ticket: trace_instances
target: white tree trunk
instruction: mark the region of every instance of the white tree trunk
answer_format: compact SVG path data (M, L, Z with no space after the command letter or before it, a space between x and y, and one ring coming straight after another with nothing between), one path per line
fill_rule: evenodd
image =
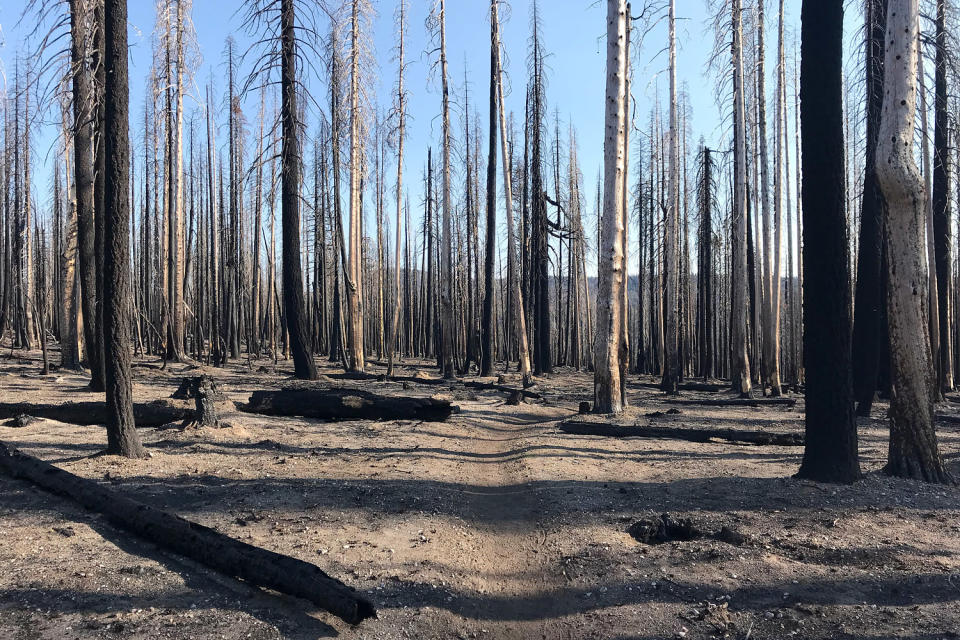
M623 309L619 297L625 276L622 234L624 225L622 200L624 196L622 182L625 169L626 77L626 0L607 0L607 69L604 151L604 192L601 228L596 332L594 337L595 365L594 411L600 413L619 413L623 410L619 347Z
M917 95L917 76L918 0L890 0L888 7L884 78L884 97L879 129L876 165L877 177L888 207L885 237L888 260L888 289L887 294L892 388L890 409L891 427L888 472L932 481L944 479L945 473L937 449L936 437L933 427L934 406L931 389L934 384L933 367L928 337L928 277L923 250L926 201L923 182L913 156L914 129Z

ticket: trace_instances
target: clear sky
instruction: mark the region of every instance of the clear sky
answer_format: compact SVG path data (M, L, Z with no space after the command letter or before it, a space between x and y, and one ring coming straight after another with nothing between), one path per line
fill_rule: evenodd
M548 67L547 104L551 119L558 108L563 132L571 120L578 131L579 155L588 193L592 193L602 154L605 49L604 44L606 3L596 0L540 0L542 32ZM690 94L692 110L692 146L703 136L714 147L723 146L727 133L716 98L714 77L707 75L706 66L713 47L713 35L707 0L677 0L678 81ZM439 80L431 74L430 43L424 23L432 0L411 0L407 46L409 67L406 82L410 93L406 167L411 200L417 212L420 187L419 178L429 143L436 148L440 137L440 103ZM488 3L484 0L447 0L447 42L450 73L456 101L453 124L456 135L460 136L464 76L470 84L471 110L480 112L482 129L486 130L489 53ZM195 71L196 95L203 96L203 85L213 77L218 97L225 90L223 54L225 38L233 34L242 52L252 40L242 29L242 14L237 12L238 2L219 0L194 0L193 17L202 63ZM637 134L643 137L654 98L665 99L667 84L665 19L646 34L634 57ZM140 134L145 85L151 59L151 38L156 17L152 0L129 0L131 63L131 113L135 119L132 135ZM512 92L508 97L508 108L522 114L532 0L513 0L502 31ZM377 63L379 105L389 106L396 74L394 22L395 0L375 0L374 41ZM27 0L0 1L0 27L3 39L0 55L6 74L12 74L14 56L37 21L33 14L21 20ZM48 202L45 162L54 135L53 130L38 134L35 141L38 201ZM776 0L768 0L768 88L772 97L776 30ZM789 48L799 30L799 0L786 0ZM306 81L317 96L326 94L324 78L307 77ZM252 127L256 121L257 97L252 95L245 109ZM198 105L187 100L187 114ZM860 19L851 13L847 22Z

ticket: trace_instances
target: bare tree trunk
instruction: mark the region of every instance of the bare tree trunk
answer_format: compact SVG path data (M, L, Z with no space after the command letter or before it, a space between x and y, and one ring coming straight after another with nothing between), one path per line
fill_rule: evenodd
M492 6L492 19L495 31L497 96L500 130L501 152L503 168L505 212L507 225L508 277L511 283L511 296L515 323L514 330L517 332L520 370L524 385L529 382L531 371L526 325L524 301L516 266L516 252L514 232L513 205L513 195L510 156L508 146L501 55L501 45L499 33L499 23L495 2Z
M126 0L104 0L104 60L106 83L104 90L105 113L104 120L104 153L106 168L104 179L104 234L107 239L104 258L104 342L106 361L106 388L108 452L131 458L140 458L146 456L134 424L130 356L130 313L129 236L130 207L128 189L129 156L127 12Z
M404 48L404 40L406 5L406 0L400 0L398 23L398 59L397 112L398 117L397 140L398 147L397 154L396 209L395 233L396 237L394 249L395 254L394 267L394 291L393 310L391 314L390 329L387 347L387 375L393 375L394 359L394 354L397 347L397 341L400 312L400 263L402 232L402 193L403 161L406 109L406 98L403 85L405 67Z
M494 263L496 246L496 155L498 130L496 90L497 84L496 72L499 53L497 46L497 0L491 0L490 7L491 34L490 86L489 107L488 158L487 167L485 259L484 268L484 298L482 314L482 335L480 376L492 376L495 357L493 352L494 332L494 320L493 316L495 288L494 273Z
M926 90L922 61L922 52L918 39L917 67L916 71L920 105L921 135L921 156L924 191L925 235L928 283L928 297L929 347L931 351L935 382L931 389L936 403L942 396L938 382L941 376L939 367L940 335L939 313L930 311L938 308L937 275L934 236L934 215L932 195L932 183Z
M948 57L946 35L946 0L936 0L936 31L934 125L934 150L932 178L933 234L937 289L937 313L931 314L938 317L940 330L939 371L938 388L944 392L953 390L953 337L952 333L953 311L951 301L953 289L951 243L951 201L949 167L949 130L947 99L947 71Z
M731 277L732 303L731 333L730 338L731 376L734 390L744 397L753 395L748 348L748 303L747 296L749 283L747 269L747 215L746 121L742 51L742 11L741 0L732 0L734 89L734 117L735 165L732 241L732 272Z
M453 240L451 186L451 141L449 107L449 95L446 48L445 9L445 0L440 0L439 26L440 32L440 60L442 91L443 185L443 202L442 233L443 259L441 271L443 278L441 289L442 371L444 378L455 378L453 358L454 332L453 294L454 280L452 253Z
M876 162L879 182L888 206L886 237L889 281L887 295L891 358L892 390L890 412L891 428L889 454L886 472L892 475L942 483L950 479L939 454L934 426L933 366L928 339L927 280L923 258L924 186L913 157L914 122L916 107L916 75L919 31L918 0L890 0L888 10L884 78L884 94Z
M364 336L362 302L362 263L361 254L362 234L360 198L361 182L361 154L359 96L359 7L358 0L353 0L352 5L351 35L350 108L350 178L349 267L345 274L348 305L348 368L352 371L362 372L365 367Z
M284 313L294 365L294 376L300 379L313 380L317 378L317 370L311 351L305 309L301 262L300 229L300 203L301 157L298 134L297 85L297 55L294 8L294 0L281 0L281 40L282 142L282 265Z
M665 255L664 262L666 271L665 284L665 346L663 375L660 388L669 394L677 394L680 374L680 366L678 346L678 266L677 262L678 238L678 212L679 198L678 187L679 151L677 125L675 12L675 0L669 0L669 66L670 82L668 142L669 168L664 251Z
M594 411L598 413L619 413L623 411L623 397L622 388L625 382L621 377L619 345L623 310L619 294L622 281L626 277L622 238L623 220L623 175L625 171L626 81L627 62L626 55L627 8L625 0L607 0L607 73L604 154L604 196L601 231L596 333L594 337L595 365L594 396Z
M803 250L807 258L802 262L807 291L804 307L804 354L811 373L806 387L805 450L798 477L827 482L852 482L860 478L856 424L853 410L850 333L851 317L848 251L843 170L843 148L842 63L843 13L842 0L804 0L802 8L801 114L803 129L803 153L808 162L803 174L802 191L806 206L804 212Z

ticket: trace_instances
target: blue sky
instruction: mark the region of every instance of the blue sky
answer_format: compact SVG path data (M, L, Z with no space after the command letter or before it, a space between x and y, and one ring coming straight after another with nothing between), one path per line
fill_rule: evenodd
M543 40L548 55L548 111L559 110L563 132L569 119L578 130L580 161L588 193L592 193L602 154L604 79L604 40L606 3L594 0L540 0ZM406 83L410 93L406 168L412 203L419 201L419 174L425 163L427 144L437 147L440 136L440 95L438 78L429 79L432 58L426 53L430 46L424 23L431 0L411 0L407 46L409 66ZM702 134L712 147L722 146L726 133L716 101L713 78L707 75L706 65L714 44L706 0L677 0L678 82L689 89L693 116L691 143L694 147ZM471 112L478 110L485 130L489 53L488 3L484 0L447 0L447 36L450 73L457 98L461 95L466 70L471 92ZM193 16L202 63L195 71L196 95L203 96L203 85L213 76L218 94L222 95L224 84L223 52L225 39L233 34L241 51L251 39L241 28L242 15L235 13L235 3L218 0L194 0ZM666 29L664 21L646 34L643 45L635 54L634 96L637 101L637 127L646 130L650 107L658 93L662 102L666 95ZM131 112L137 123L142 116L145 80L149 69L155 18L154 2L146 0L129 0L131 60ZM508 97L508 108L522 114L531 0L512 0L503 34L512 93ZM394 57L394 0L375 0L374 43L378 65L378 101L388 107L396 72ZM11 73L14 54L35 22L32 16L18 25L27 0L4 0L0 5L0 26L3 36L0 58L7 73ZM35 140L37 189L46 189L44 161L54 132L40 132ZM786 1L790 42L799 30L799 0ZM775 0L768 0L768 59L775 55ZM306 78L309 85L319 97L327 90L323 78ZM258 99L253 95L246 109L251 126L255 126ZM773 95L773 64L768 62L768 88ZM462 130L458 112L452 117L457 136ZM49 197L41 190L36 194L42 204ZM847 24L860 18L848 11ZM131 127L135 136L142 130L142 125ZM187 115L194 105L187 101Z

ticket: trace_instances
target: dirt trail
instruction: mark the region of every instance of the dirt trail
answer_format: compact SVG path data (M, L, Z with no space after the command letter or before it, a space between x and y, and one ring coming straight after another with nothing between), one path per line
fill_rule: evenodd
M0 427L0 439L82 476L260 547L312 562L371 597L380 617L352 628L300 601L257 591L135 541L79 507L20 482L0 477L0 638L304 640L335 636L347 640L454 639L458 640L615 638L637 640L734 638L771 639L955 638L960 625L960 489L892 480L877 473L886 458L886 428L882 405L860 428L861 460L867 479L847 488L793 481L802 448L570 435L555 428L591 395L590 374L566 370L537 382L541 400L510 407L505 393L453 385L366 381L351 384L380 394L446 396L463 409L445 422L363 421L336 423L224 411L231 428L188 432L173 428L140 430L151 459L132 461L92 455L103 448L104 428L43 421L24 428ZM802 430L802 400L797 407L684 407L675 415L646 378L630 388L629 422L688 428L733 426L782 433ZM85 391L86 378L71 373L39 378L39 352L0 360L0 397L50 403L102 399ZM709 531L728 525L747 536L742 547L704 539L653 546L639 544L626 533L631 522L665 513L693 519ZM282 386L290 374L265 361L210 370L232 401L244 402L253 390ZM168 398L188 370L139 359L135 389L137 401ZM948 426L937 434L952 471L960 477L960 430ZM324 374L338 371L322 362Z
M478 436L470 440L474 452L497 461L487 467L483 486L471 491L468 508L471 518L478 522L500 523L494 530L478 531L480 542L477 563L487 568L486 591L489 597L477 603L470 615L480 620L495 620L503 622L498 629L498 637L511 638L558 637L553 631L556 601L547 594L558 591L564 584L558 552L552 543L547 523L543 521L542 496L530 482L529 460L524 453L514 454L527 446L529 437L542 430L543 420L517 420L507 416L501 421L471 417L469 412L462 421L468 433L473 432ZM483 437L484 429L493 426L501 429L495 436Z

